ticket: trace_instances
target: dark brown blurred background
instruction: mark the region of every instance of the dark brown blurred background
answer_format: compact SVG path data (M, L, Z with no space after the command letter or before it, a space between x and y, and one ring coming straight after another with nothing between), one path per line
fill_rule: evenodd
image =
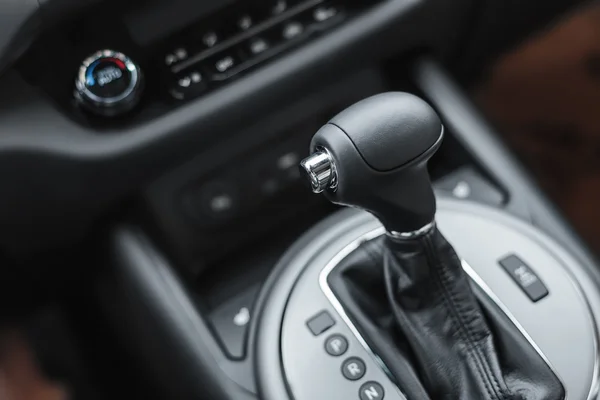
M575 227L596 253L600 252L600 137L600 6L594 5L573 12L550 27L501 57L491 65L485 78L472 92L476 100L526 166L530 169L546 192L563 211Z

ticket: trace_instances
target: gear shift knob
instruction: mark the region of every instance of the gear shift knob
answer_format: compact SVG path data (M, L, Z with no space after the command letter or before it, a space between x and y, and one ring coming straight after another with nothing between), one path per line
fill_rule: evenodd
M443 135L443 127L437 113L425 102L411 93L391 92L370 97L351 106L336 116L319 130L314 136L311 143L311 156L301 162L301 170L308 179L315 193L324 192L327 198L334 203L364 209L376 216L392 235L409 235L427 227L434 221L436 209L435 199L427 168L427 162L440 146Z

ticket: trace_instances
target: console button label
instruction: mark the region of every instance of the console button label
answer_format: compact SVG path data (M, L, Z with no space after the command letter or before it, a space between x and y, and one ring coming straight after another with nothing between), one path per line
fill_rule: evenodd
M366 371L366 366L364 362L360 358L356 357L353 357L346 360L342 365L342 372L345 378L353 381L361 379L365 375Z
M547 296L550 293L544 284L537 275L528 265L515 255L510 255L498 261L503 268L512 278L532 301L535 302Z

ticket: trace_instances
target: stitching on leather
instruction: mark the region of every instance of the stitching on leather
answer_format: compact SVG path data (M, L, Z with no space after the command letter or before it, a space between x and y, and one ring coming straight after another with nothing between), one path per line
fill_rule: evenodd
M482 365L489 379L491 376L491 384L494 385L493 387L495 394L499 396L503 399L506 397L502 389L498 380L493 372L488 359L482 352L480 347L475 343L479 343L480 341L475 334L472 329L472 327L469 323L465 323L464 325L471 339L472 345L475 351L477 351L482 362ZM458 312L460 312L459 303L455 301L456 299L456 293L449 290L448 292L455 303L454 304Z
M482 365L485 371L485 377L490 379L495 396L501 399L505 399L507 395L505 391L502 388L496 376L493 371L488 359L478 344L481 340L476 340L477 335L473 332L471 324L463 320L461 311L465 310L458 307L460 303L456 301L457 293L452 291L452 286L446 286L445 288L448 292L455 308L458 313L457 316L459 317L461 325L465 328L471 347L475 352L477 359ZM443 284L447 284L450 277L443 273L441 277ZM437 252L433 252L433 257L437 259Z
M455 318L458 322L459 328L458 333L462 338L466 340L468 344L467 351L466 355L473 360L476 368L479 375L485 377L481 366L476 357L472 354L471 349L473 347L468 337L465 337L466 332L462 332L464 328L459 318ZM444 285L439 275L436 272L435 274L437 286L439 286L442 296L443 304L447 309L449 315L457 314L447 297L447 293L444 289ZM487 393L490 398L494 396L490 383L487 379L482 379ZM430 244L428 238L425 238L426 246L426 251L428 259L432 260L432 253L429 248Z
M431 239L431 235L428 235L423 238L427 255L429 260L433 261L436 267L434 275L442 290L443 298L445 304L451 316L453 316L459 327L458 333L466 340L468 345L466 355L473 359L478 373L482 379L486 389L487 394L492 398L499 400L504 400L505 396L498 383L492 373L486 357L482 354L480 349L473 337L474 336L469 327L462 318L461 311L458 306L455 295L448 287L447 282L447 277L443 274L439 274L439 268L437 268L439 261L435 251L432 251L434 246ZM494 381L498 389L494 388Z
M488 377L491 377L491 383L495 385L494 390L496 394L500 396L504 399L506 395L499 382L490 365L487 357L482 352L480 347L475 345L475 343L480 341L475 334L472 329L471 324L465 322L464 326L468 333L473 344L474 349L478 352L481 358L483 367L486 371ZM460 312L465 310L459 307L460 302L456 302L457 293L452 291L450 286L448 291L454 303L455 308ZM449 277L441 277L447 280Z

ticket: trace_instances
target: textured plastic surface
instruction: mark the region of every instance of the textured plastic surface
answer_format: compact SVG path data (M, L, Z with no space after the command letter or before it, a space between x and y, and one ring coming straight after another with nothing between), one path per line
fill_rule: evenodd
M329 123L339 127L350 139L366 163L375 170L381 172L389 171L400 167L417 158L431 148L440 139L441 131L441 121L433 109L421 99L409 93L397 92L388 92L365 99L349 107L331 119Z

